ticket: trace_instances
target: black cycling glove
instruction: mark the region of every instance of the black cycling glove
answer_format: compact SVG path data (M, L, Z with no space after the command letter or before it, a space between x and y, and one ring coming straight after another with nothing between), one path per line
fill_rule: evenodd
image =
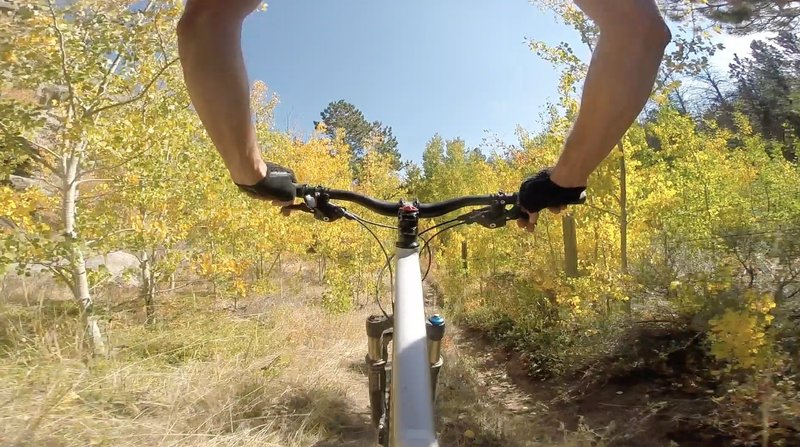
M572 204L579 204L584 202L586 195L585 193L586 187L561 187L550 180L550 168L545 168L536 174L524 180L521 185L518 195L518 203L525 211L533 213L538 212L545 208L556 207Z
M292 170L270 162L266 162L267 168L267 175L261 180L253 185L244 185L236 183L239 189L243 191L252 197L260 199L275 200L285 202L290 202L294 200L296 196L296 189L295 184L297 180Z

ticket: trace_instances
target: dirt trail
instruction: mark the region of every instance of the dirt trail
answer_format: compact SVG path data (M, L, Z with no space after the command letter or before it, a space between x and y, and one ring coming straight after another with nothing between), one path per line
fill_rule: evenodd
M36 431L36 446L70 435L70 441L51 445L84 445L113 436L105 445L210 446L278 445L292 447L375 447L376 434L370 422L365 355L366 348L365 319L378 308L372 304L353 312L332 315L318 305L323 288L314 282L316 272L301 266L286 265L300 280L271 295L237 302L193 296L176 296L161 302L162 325L142 331L137 307L116 309L118 351L89 370L76 361L50 356L32 357L45 372L32 377L24 357L0 364L0 370L11 394L0 395L8 404L0 414L0 445L27 436L32 418L48 400L53 376L67 392ZM695 333L670 330L631 331L630 338L618 341L623 349L574 376L538 381L531 378L522 356L491 342L481 333L459 328L450 321L443 344L446 361L440 377L436 404L440 446L503 447L606 447L651 446L655 447L748 446L758 442L736 444L716 429L720 406L714 399L725 395L727 389L712 379ZM426 295L430 314L436 311L437 298L429 286ZM800 438L787 436L784 445L800 445Z
M537 446L615 446L694 447L714 445L730 445L728 440L699 422L713 412L713 385L683 371L650 366L632 369L616 370L613 365L603 365L581 377L538 381L529 377L527 368L520 356L488 341L481 333L461 329L449 322L443 346L446 362L440 378L437 400L437 423L441 446L506 447ZM371 305L362 310L333 318L325 315L308 302L297 302L298 307L309 313L308 324L297 327L297 341L302 341L295 357L327 363L323 370L335 372L325 379L336 392L328 398L336 403L330 408L340 416L327 416L323 430L328 434L314 447L350 447L374 446L375 433L370 424L366 369L364 363L365 346L364 319L378 309ZM301 376L306 365L292 364L286 374ZM436 298L429 288L427 298L430 313L435 311ZM303 409L309 405L294 403L295 408ZM301 398L313 400L321 397L312 395ZM260 313L267 309L250 309Z
M295 308L295 312L304 314L302 321L297 321L291 331L287 333L292 360L286 365L282 375L291 378L302 378L303 383L294 383L291 387L314 391L291 396L287 401L286 412L302 418L312 415L308 421L319 426L323 439L309 447L375 447L376 433L371 423L364 356L366 348L365 320L370 313L364 309L340 315L330 315L308 300L295 298L296 302L287 304ZM251 306L246 313L270 313L276 301L270 300L260 300L257 306ZM280 305L287 306L286 300Z
M575 424L565 424L551 413L550 402L558 397L557 390L551 386L543 387L528 378L524 365L517 358L486 342L479 334L461 330L450 323L443 345L446 362L440 378L437 402L437 425L441 447L460 446L491 447L544 446L582 446L602 437L588 431L576 431ZM367 394L367 379L363 359L366 340L362 332L353 330L362 327L369 311L348 314L346 323L338 323L349 330L339 332L340 340L333 336L324 341L328 355L339 355L338 376L334 379L340 383L336 388L345 390L346 395L340 396L344 411L352 416L351 421L336 427L330 437L314 447L359 447L374 446L375 433L369 423L369 404Z
M542 381L531 379L519 355L492 344L477 332L453 329L449 354L454 363L466 370L459 379L472 382L477 404L485 407L482 416L472 416L474 426L494 432L488 439L449 445L506 446L609 446L697 447L731 445L731 440L703 422L714 413L713 395L715 386L691 374L664 373L655 369L641 368L608 375L599 380L587 380L587 376ZM458 400L457 395L448 397Z

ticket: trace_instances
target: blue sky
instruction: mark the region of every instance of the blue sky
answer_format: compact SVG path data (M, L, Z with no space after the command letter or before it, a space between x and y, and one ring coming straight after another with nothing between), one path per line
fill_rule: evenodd
M243 32L245 58L251 80L260 79L279 95L281 102L276 111L276 125L279 129L308 134L328 102L344 99L358 106L369 120L379 120L391 126L404 158L418 161L427 141L437 132L445 138L462 137L470 147L478 146L487 135L495 135L507 142L515 142L516 125L537 130L544 104L556 95L557 74L549 64L537 58L524 43L528 37L553 43L567 41L588 57L575 32L525 0L412 0L398 1L376 0L271 0L267 12L253 14L247 19Z

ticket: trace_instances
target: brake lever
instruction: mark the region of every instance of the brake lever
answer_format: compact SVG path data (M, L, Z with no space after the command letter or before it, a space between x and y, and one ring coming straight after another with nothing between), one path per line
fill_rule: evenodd
M519 219L523 215L520 209L516 204L510 208L506 208L506 204L498 204L474 210L458 218L466 224L471 224L476 223L486 228L494 229L504 227L508 221Z
M304 196L304 203L290 205L283 207L284 209L295 210L312 213L315 219L327 222L332 222L348 215L347 211L343 207L329 203L327 197L317 193L318 194Z

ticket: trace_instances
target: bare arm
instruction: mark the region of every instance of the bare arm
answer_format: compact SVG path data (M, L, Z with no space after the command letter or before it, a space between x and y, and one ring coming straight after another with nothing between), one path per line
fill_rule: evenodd
M248 81L241 48L241 31L244 18L258 6L260 0L188 0L184 14L178 25L179 53L184 73L185 82L193 104L212 141L222 157L234 182L251 186L266 176L267 169L259 150L251 118Z
M551 176L555 183L565 187L585 186L589 176L608 155L633 122L644 106L651 92L665 48L671 36L653 0L575 0L576 4L600 27L600 34L585 81L579 114Z
M551 188L573 188L586 186L589 176L608 155L642 110L652 90L661 60L671 35L653 0L575 0L575 2L600 28L599 40L593 54L584 86L579 113L558 160L551 172L547 181L552 181ZM539 214L533 211L526 219L520 219L519 225L533 231ZM531 197L547 195L545 186L535 185L529 188ZM565 207L553 202L547 205L555 213Z

